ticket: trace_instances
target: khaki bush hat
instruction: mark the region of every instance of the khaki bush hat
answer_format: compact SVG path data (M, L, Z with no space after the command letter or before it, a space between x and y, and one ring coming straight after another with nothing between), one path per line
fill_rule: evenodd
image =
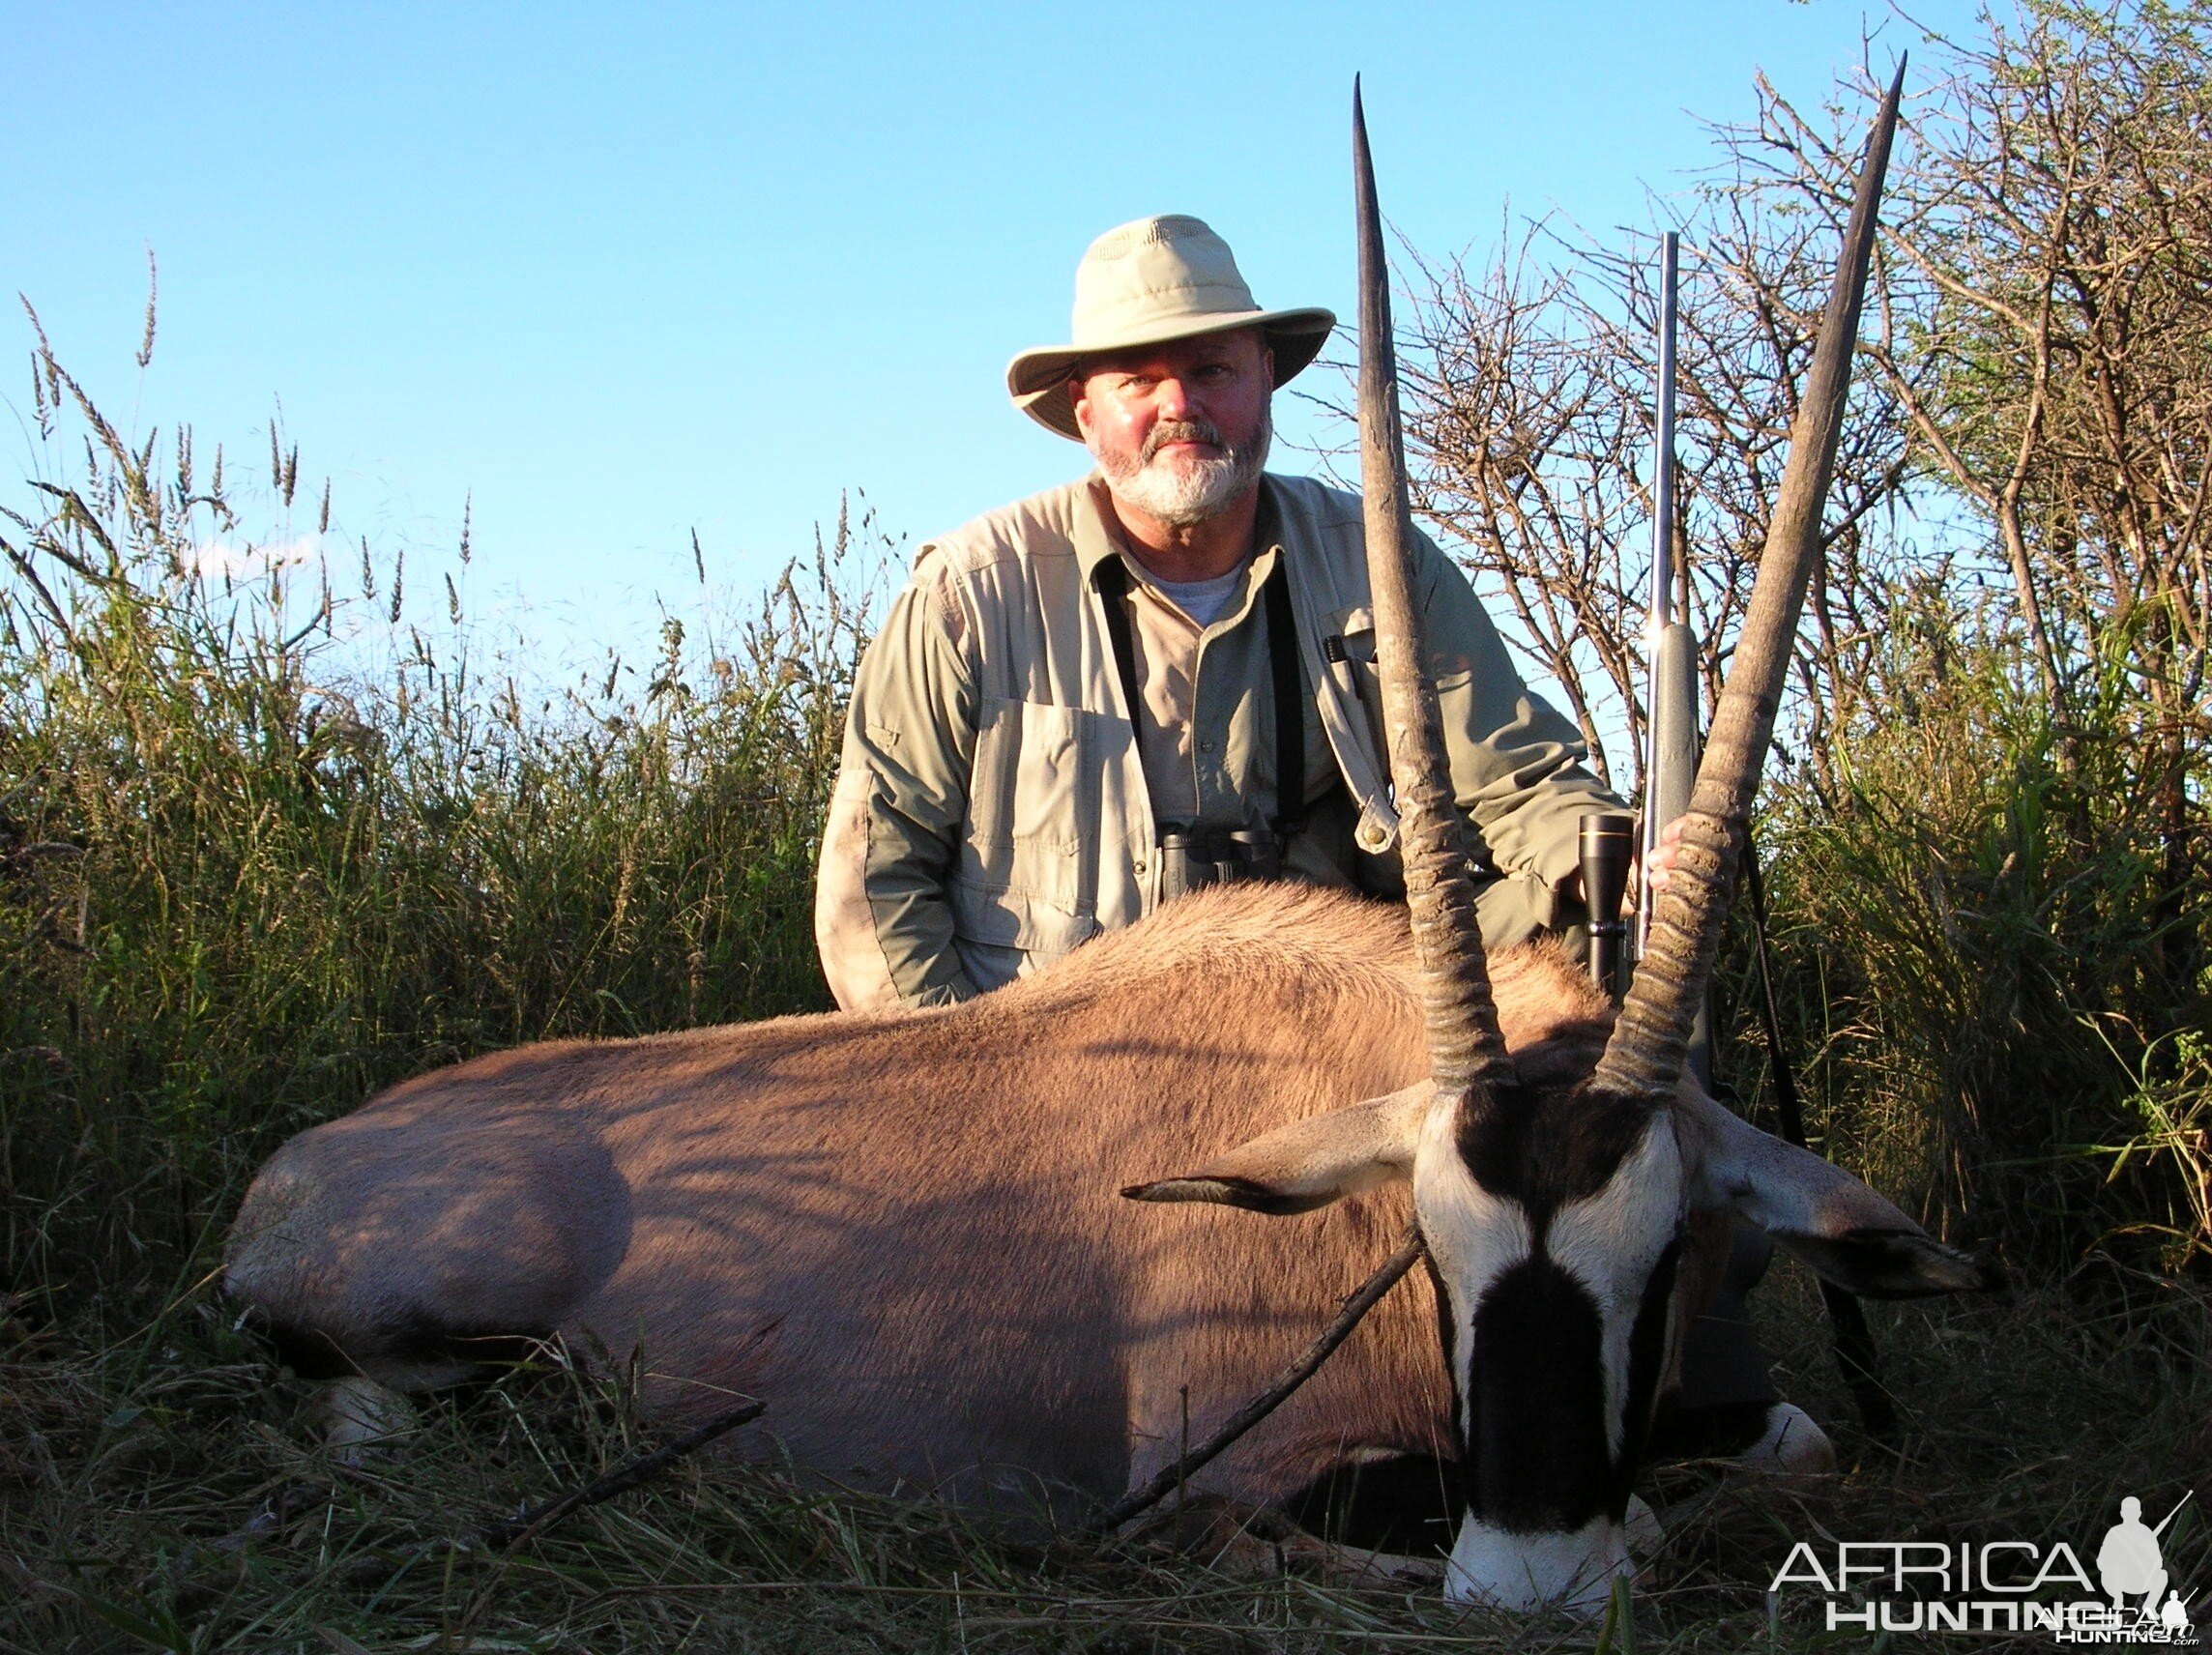
M1069 371L1086 357L1248 327L1264 328L1274 355L1274 384L1283 385L1315 359L1335 323L1333 312L1323 308L1262 310L1238 272L1230 248L1204 221L1189 216L1160 216L1138 220L1106 232L1091 244L1077 270L1070 346L1031 349L1012 359L1005 375L1014 404L1060 436L1082 440L1067 392Z

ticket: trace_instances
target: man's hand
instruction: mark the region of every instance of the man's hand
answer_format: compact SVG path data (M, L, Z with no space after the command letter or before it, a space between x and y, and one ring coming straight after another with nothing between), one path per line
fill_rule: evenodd
M1657 843L1650 852L1644 873L1644 882L1654 899L1668 888L1678 853L1684 819L1677 818L1663 828Z
M1624 913L1634 913L1640 904L1640 890L1646 881L1653 900L1668 887L1677 857L1684 820L1678 817L1664 828L1647 862L1632 868L1623 903ZM1579 903L1584 900L1582 876L1577 868L1558 886L1560 895L1566 900Z

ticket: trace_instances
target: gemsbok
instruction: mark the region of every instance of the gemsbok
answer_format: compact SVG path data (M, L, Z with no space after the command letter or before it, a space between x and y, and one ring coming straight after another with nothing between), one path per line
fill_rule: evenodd
M1465 1512L1443 1571L1450 1597L1511 1607L1602 1602L1624 1571L1630 1486L1696 1277L1700 1214L1736 1212L1853 1292L1898 1295L1983 1288L1989 1276L1846 1173L1744 1124L1681 1077L1686 1033L1703 990L1813 556L1897 96L1876 126L1759 579L1650 945L1618 1018L1557 947L1521 948L1486 968L1406 576L1406 497L1379 217L1354 97L1362 286L1360 399L1367 536L1410 912L1312 888L1249 885L1199 892L980 1001L932 1010L800 1017L627 1040L538 1044L422 1075L286 1144L257 1176L230 1235L225 1280L304 1373L412 1391L458 1380L512 1336L587 1335L618 1353L642 1350L649 1402L678 1421L757 1396L771 1410L746 1448L842 1482L930 1489L975 1506L1077 1522L1150 1478L1266 1382L1415 1218L1432 1266L1380 1303L1310 1382L1190 1481L1188 1494L1239 1507L1287 1503L1348 1466L1402 1456L1441 1462L1464 1485Z

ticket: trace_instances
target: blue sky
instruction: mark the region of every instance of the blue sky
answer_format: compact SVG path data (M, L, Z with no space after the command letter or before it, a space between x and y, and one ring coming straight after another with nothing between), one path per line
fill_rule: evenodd
M688 587L695 526L715 580L742 589L769 578L851 487L864 490L886 526L916 537L1082 470L1082 454L1010 411L999 376L1014 350L1064 338L1073 262L1098 230L1152 211L1198 213L1228 236L1263 304L1353 306L1347 121L1352 73L1363 72L1385 212L1415 247L1434 254L1494 240L1506 214L1561 213L1593 229L1644 220L1644 190L1678 191L1711 155L1700 122L1747 114L1756 72L1809 102L1859 56L1867 7L1836 0L1685 0L1682 4L1229 4L1157 8L833 4L796 8L0 4L12 68L0 123L0 279L37 304L58 353L121 424L171 426L181 417L261 477L277 401L306 479L333 479L336 528L391 552L451 548L466 495L474 498L472 602L525 599L540 626L635 633L655 594ZM0 500L39 468L22 366L0 367ZM160 257L161 331L150 374L134 367L149 244ZM1880 63L1918 33L1876 11ZM1971 8L1949 0L1914 11L1935 26L1961 26ZM252 531L279 537L288 527L273 509Z

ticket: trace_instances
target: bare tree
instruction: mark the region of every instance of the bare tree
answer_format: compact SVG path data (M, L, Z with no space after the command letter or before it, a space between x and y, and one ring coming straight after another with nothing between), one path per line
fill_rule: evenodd
M1655 231L1628 237L1617 247L1537 224L1485 261L1422 262L1403 349L1418 505L1482 584L1500 595L1523 643L1558 682L1604 775L1642 788L1644 615L1649 563L1657 308ZM1698 192L1693 215L1678 226L1687 247L1678 323L1676 560L1701 639L1709 707L1761 547L1818 320L1834 237L1825 225L1766 212L1758 194L1724 179ZM1798 649L1790 740L1818 757L1836 710L1861 679L1855 665L1881 625L1900 542L1880 532L1882 512L1901 504L1906 454L1895 412L1878 387L1857 393L1825 527L1828 558L1808 608L1812 628Z
M2186 905L2200 864L2208 721L2203 706L2212 603L2206 515L2212 419L2212 4L2130 0L2096 7L2028 0L2009 22L1991 22L1981 42L1933 41L1937 80L1922 98L1897 172L1878 297L1884 324L1868 344L1914 437L1916 461L1969 503L1999 547L2024 638L2074 764L2084 737L2124 753L2121 781L2156 822L2163 862L2158 895L2175 981L2195 973ZM1755 199L1770 207L1833 217L1848 190L1850 158L1833 137L1855 116L1836 110L1813 118L1765 87L1755 123L1724 134Z

